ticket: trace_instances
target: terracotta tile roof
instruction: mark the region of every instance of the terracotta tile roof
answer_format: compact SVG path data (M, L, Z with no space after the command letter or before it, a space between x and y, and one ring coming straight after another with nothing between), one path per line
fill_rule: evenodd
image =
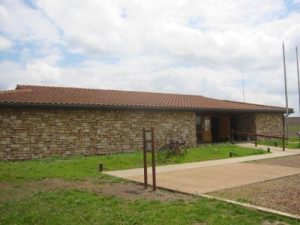
M201 96L176 94L125 91L107 90L88 89L80 88L56 87L25 85L17 85L16 90L0 91L0 105L4 106L11 105L21 105L57 107L57 106L68 107L84 107L107 108L140 108L163 109L171 109L209 111L267 111L284 112L285 108L269 106L245 103L214 99Z

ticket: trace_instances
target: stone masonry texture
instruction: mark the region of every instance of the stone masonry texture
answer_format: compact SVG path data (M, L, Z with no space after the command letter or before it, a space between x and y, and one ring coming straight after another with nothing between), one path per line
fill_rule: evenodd
M251 132L255 132L258 134L270 135L275 136L281 136L283 132L283 128L282 113L249 113L245 114L242 114L237 116L237 130L240 131ZM254 140L254 136L239 136L238 135L237 140L242 140L247 141ZM266 138L258 137L258 139L268 139Z
M281 136L283 133L283 121L282 116L284 116L280 113L257 113L259 114L255 114L255 122L256 132L259 134L264 134L268 135Z
M171 138L177 139L182 138L186 140L187 146L192 146L196 145L195 112L163 111L131 111L119 110L78 110L48 109L0 108L0 160L20 160L46 157L52 155L95 155L119 152L126 152L143 149L142 128L144 127L149 128L154 126L156 148L160 148L168 143Z

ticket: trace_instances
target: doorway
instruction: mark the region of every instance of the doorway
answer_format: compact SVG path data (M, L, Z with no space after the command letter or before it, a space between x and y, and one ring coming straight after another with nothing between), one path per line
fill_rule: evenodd
M219 140L219 130L220 118L218 117L212 117L211 120L211 130L212 138L212 142L218 142Z

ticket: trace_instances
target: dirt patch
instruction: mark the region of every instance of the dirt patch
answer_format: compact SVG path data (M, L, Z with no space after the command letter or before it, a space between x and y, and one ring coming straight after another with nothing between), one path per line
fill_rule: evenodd
M294 156L289 156L277 158L266 159L262 160L253 161L253 163L263 164L267 165L284 166L289 167L300 168L300 155L292 155Z
M252 184L230 189L217 192L210 193L211 195L223 198L230 199L242 202L245 202L260 206L277 210L294 214L300 215L300 174L299 174L273 180Z
M119 196L126 199L136 199L141 198L153 200L165 201L178 200L178 199L185 200L191 200L195 198L196 197L175 192L168 191L160 189L157 189L157 191L153 191L151 186L147 189L144 189L144 186L136 183L127 183L126 185L120 184L113 184L115 185L106 184L102 186L101 192L105 194L114 195Z
M142 198L150 200L169 201L181 199L182 200L187 200L189 201L196 198L192 196L164 190L158 189L154 192L151 187L145 190L143 185L132 182L116 183L99 183L92 181L68 181L60 179L44 179L46 180L25 183L20 186L6 183L0 183L0 201L3 201L13 199L19 199L31 196L31 195L40 191L55 191L63 189L73 189L84 190L99 194L110 195L117 196L126 199L133 200Z

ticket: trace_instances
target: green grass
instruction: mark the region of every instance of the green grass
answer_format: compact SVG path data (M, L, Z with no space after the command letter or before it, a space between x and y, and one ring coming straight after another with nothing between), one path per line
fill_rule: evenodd
M282 140L276 139L267 139L269 140L264 140L258 141L258 144L270 146L273 146L282 147ZM290 138L289 139L285 144L286 148L293 149L295 149L300 148L299 142L298 138L294 137Z
M289 129L288 127L289 133L289 137L293 138L297 138L298 140L298 135L295 133L300 132L300 126L298 125L289 124Z
M54 157L43 159L27 161L11 162L0 162L0 180L8 182L19 182L29 180L40 180L46 178L61 178L74 180L78 180L87 177L99 177L104 180L105 175L100 174L98 171L99 162L103 163L106 170L117 170L133 168L143 167L143 159L142 152L135 152L133 153L123 153L104 156L88 156L58 157ZM229 152L232 151L235 157L267 153L261 150L241 147L229 144L220 144L216 145L205 145L200 147L188 149L186 154L166 158L166 152L159 152L157 155L157 164L161 165L183 163L208 160L228 158L229 156ZM149 162L151 161L151 154L148 154Z
M280 221L289 224L299 224L296 220L248 209L218 201L195 197L191 199L183 199L164 201L145 199L139 196L134 200L124 199L117 195L105 195L98 191L103 184L110 185L116 181L121 181L121 186L124 181L98 172L98 162L103 162L108 170L112 170L138 167L142 166L142 155L139 151L134 153L118 154L107 156L92 156L88 157L80 156L64 158L59 157L21 162L0 162L0 194L0 225L19 224L51 225L60 224L66 224L79 225L84 224L119 225L154 225L158 224L187 225L192 224L229 225L244 225L261 224L267 221ZM242 148L230 145L210 145L188 150L187 154L166 159L163 152L158 155L159 164L181 163L213 159L227 158L230 150L238 156L257 154L262 154L262 151ZM93 185L99 185L95 192L82 189L76 186L76 182L72 182L74 186L70 188L53 190L45 188L41 189L37 182L46 178L57 178L65 180L84 180L88 182L98 181Z
M239 157L266 153L265 151L258 149L247 148L236 146L238 145L226 144L217 144L213 145L204 145L194 148L189 149L186 154L184 154L170 158L165 157L166 153L162 152L157 156L158 162L158 164L162 165L167 164L174 164L191 162L200 161L220 159L228 158L229 156L229 152L232 152L234 157Z
M198 198L192 201L175 200L167 202L157 201L152 201L143 199L135 200L126 200L112 196L103 196L85 191L77 190L64 190L66 191L48 192L41 192L21 201L14 201L0 202L0 224L34 224L38 225L67 224L77 225L81 224L124 225L156 225L165 224L180 225L199 224L222 225L244 225L263 224L263 222L281 221L290 224L300 224L295 220L289 219L244 208L213 200Z

